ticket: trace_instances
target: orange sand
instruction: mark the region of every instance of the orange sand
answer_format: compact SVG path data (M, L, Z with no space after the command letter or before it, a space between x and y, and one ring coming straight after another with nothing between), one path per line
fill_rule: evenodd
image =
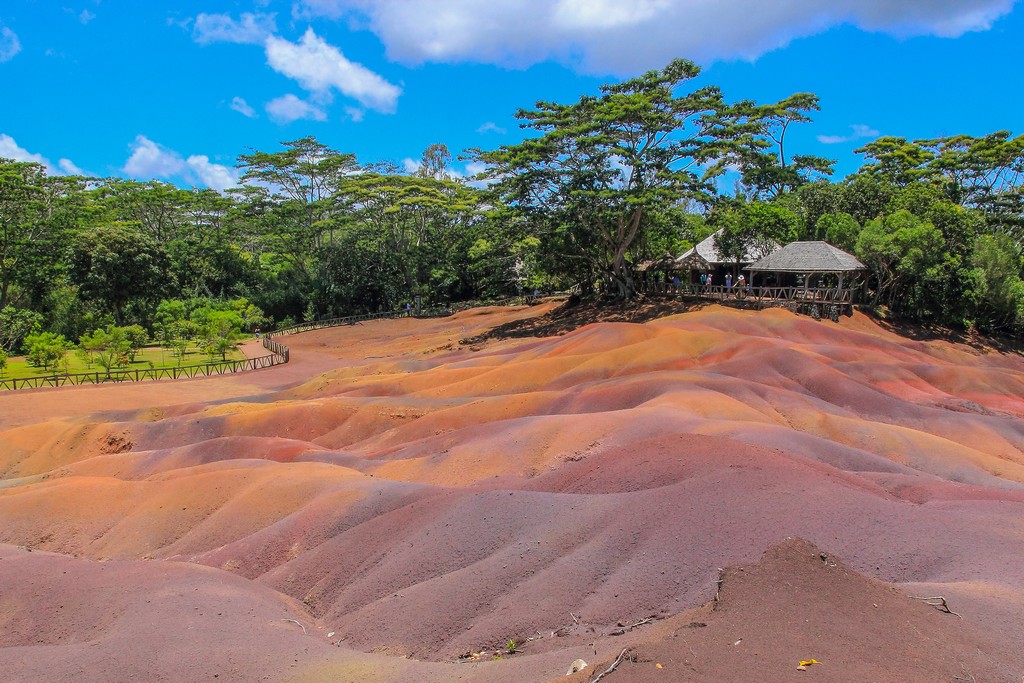
M551 307L481 309L445 319L381 321L287 337L294 362L271 370L212 379L0 393L0 575L0 633L0 666L17 680L138 677L202 678L215 669L222 680L421 680L547 680L557 678L574 658L611 660L621 649L615 624L694 610L715 596L719 568L750 562L787 537L799 536L842 556L852 570L917 593L944 594L963 616L943 638L967 638L990 657L970 661L978 681L1024 674L1024 655L1014 639L1024 626L1024 590L1024 359L945 343L907 341L858 314L835 325L778 311L746 312L714 306L644 324L601 322L552 338L514 338L459 344L501 324L549 313ZM198 627L189 614L221 599L231 603L230 625ZM460 654L498 648L510 638L524 644L521 655L454 664ZM157 633L197 633L175 640L181 663L153 655L163 647ZM53 633L53 602L77 605L77 616ZM638 628L622 638L654 647L664 630ZM157 599L178 581L195 600ZM853 582L843 589L868 597L875 584ZM624 667L604 680L630 680L640 669ZM583 625L560 637L552 633L576 619Z

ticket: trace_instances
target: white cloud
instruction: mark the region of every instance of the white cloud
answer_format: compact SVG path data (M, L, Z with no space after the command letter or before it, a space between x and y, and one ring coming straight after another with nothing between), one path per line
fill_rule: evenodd
M850 126L851 130L851 134L846 136L830 135L818 135L817 140L823 144L835 144L842 143L864 138L871 138L879 136L879 131L863 124L854 124Z
M703 63L719 59L754 59L793 40L843 24L899 36L924 35L955 37L969 31L985 30L1013 8L1015 0L866 0L789 0L773 3L762 0L495 0L485 3L472 0L297 0L295 16L341 18L369 28L383 41L391 58L405 63L475 61L522 67L552 58L592 73L634 73L645 68L657 68L680 54Z
M29 152L25 149L19 146L13 138L6 134L0 134L0 158L12 159L21 162L29 162L41 164L48 168L52 168L52 164L46 158L39 154Z
M135 178L167 178L182 173L185 169L185 163L178 153L154 142L139 134L132 145L132 153L121 171Z
M346 114L350 119L352 121L357 123L363 121L366 112L362 109L357 107L345 107L344 110Z
M340 18L347 10L347 5L352 4L343 0L300 0L293 5L292 13L295 18L304 19L309 19L317 17L325 17L335 19Z
M45 167L47 174L52 175L81 175L85 173L67 158L61 158L56 166L49 159L38 153L32 153L17 144L13 138L6 134L0 134L0 158L11 159L15 161L37 163Z
M488 170L487 164L475 161L466 163L465 168L465 178L472 178ZM496 179L491 179L487 180L468 180L467 185L480 189L484 189L495 182L497 182Z
M276 71L295 80L305 89L322 95L329 95L331 89L335 89L366 107L386 113L393 112L401 89L360 64L349 61L337 48L327 43L309 28L297 44L275 36L268 37L265 44L268 64Z
M221 192L228 188L239 186L239 175L235 169L211 162L207 155L189 155L186 160L176 151L154 142L143 135L138 135L132 145L132 153L122 170L128 176L142 180L158 178L168 180L175 179L196 186L205 186Z
M568 30L585 29L608 29L639 24L666 10L672 4L667 0L634 0L628 3L624 3L617 0L563 0L554 6L553 18L556 24Z
M326 121L327 115L323 110L290 93L266 103L265 109L273 120L278 123L285 124L301 119L320 121Z
M256 111L242 97L234 96L229 105L231 109L240 113L249 118L256 118L257 116Z
M504 134L508 131L504 128L497 126L494 122L488 121L476 129L476 132L482 134L490 132L501 134Z
M95 19L96 15L87 9L83 9L83 10L78 17L80 22L84 25Z
M181 29L188 31L194 20L192 17L185 17L181 19L178 19L173 16L169 16L165 22L167 26L176 26Z
M58 167L65 175L89 175L76 165L69 159L65 158L60 158L58 161Z
M876 137L880 134L879 131L869 126L861 124L853 124L851 127L853 137L858 138Z
M239 176L236 170L219 164L211 163L207 155L193 155L188 157L186 162L189 169L201 183L212 189L222 192L229 188L239 186Z
M243 13L237 21L227 14L209 14L201 13L195 19L193 31L193 38L197 43L206 44L217 42L223 42L261 44L276 31L275 14L253 13Z
M0 63L8 61L21 51L21 44L16 34L10 29L5 26L0 25Z
M411 158L405 158L402 162L403 168L407 175L412 175L416 174L419 170L421 166L420 162Z

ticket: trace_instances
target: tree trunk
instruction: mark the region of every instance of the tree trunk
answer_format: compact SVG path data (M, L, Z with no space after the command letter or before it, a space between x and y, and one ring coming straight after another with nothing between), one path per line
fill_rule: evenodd
M619 297L623 300L628 300L635 292L635 284L625 259L625 255L629 247L635 239L643 213L643 207L637 207L631 216L628 225L623 224L619 231L619 241L616 246L612 264L611 273L614 278L619 289Z

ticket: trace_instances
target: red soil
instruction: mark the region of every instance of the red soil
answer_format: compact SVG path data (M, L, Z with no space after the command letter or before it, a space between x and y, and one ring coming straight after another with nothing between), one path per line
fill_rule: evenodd
M604 680L646 680L672 666L697 680L783 680L824 675L826 680L948 680L967 671L979 680L1019 680L1024 671L1024 567L1024 358L946 343L908 341L859 315L835 325L777 311L747 312L714 307L645 323L599 323L550 338L481 338L492 328L548 313L550 307L472 310L449 319L382 321L288 337L294 362L274 370L202 380L0 394L0 544L0 634L0 668L18 680L200 679L216 669L220 680L365 680L547 680L560 676L576 657L608 663L627 645L636 647L637 661L620 667ZM720 605L693 634L679 625L715 596L720 567L748 564L795 535L846 561L823 575L805 547L784 543L754 570L728 574ZM511 638L521 645L517 655L455 664L460 654L498 649ZM197 626L187 617L223 600L224 628ZM911 600L907 595L944 595L962 620ZM744 623L744 643L758 642L758 661L733 648L730 634ZM150 597L177 581L196 594L185 601ZM826 664L798 673L791 659L804 647ZM54 600L77 610L53 636ZM652 614L659 618L618 638L609 634ZM808 622L793 621L795 600Z

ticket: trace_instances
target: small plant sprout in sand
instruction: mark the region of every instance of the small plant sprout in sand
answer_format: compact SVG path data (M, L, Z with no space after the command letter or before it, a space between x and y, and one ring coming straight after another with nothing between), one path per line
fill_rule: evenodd
M506 644L506 650L508 654L516 654L518 646L517 642L513 639L509 639Z

